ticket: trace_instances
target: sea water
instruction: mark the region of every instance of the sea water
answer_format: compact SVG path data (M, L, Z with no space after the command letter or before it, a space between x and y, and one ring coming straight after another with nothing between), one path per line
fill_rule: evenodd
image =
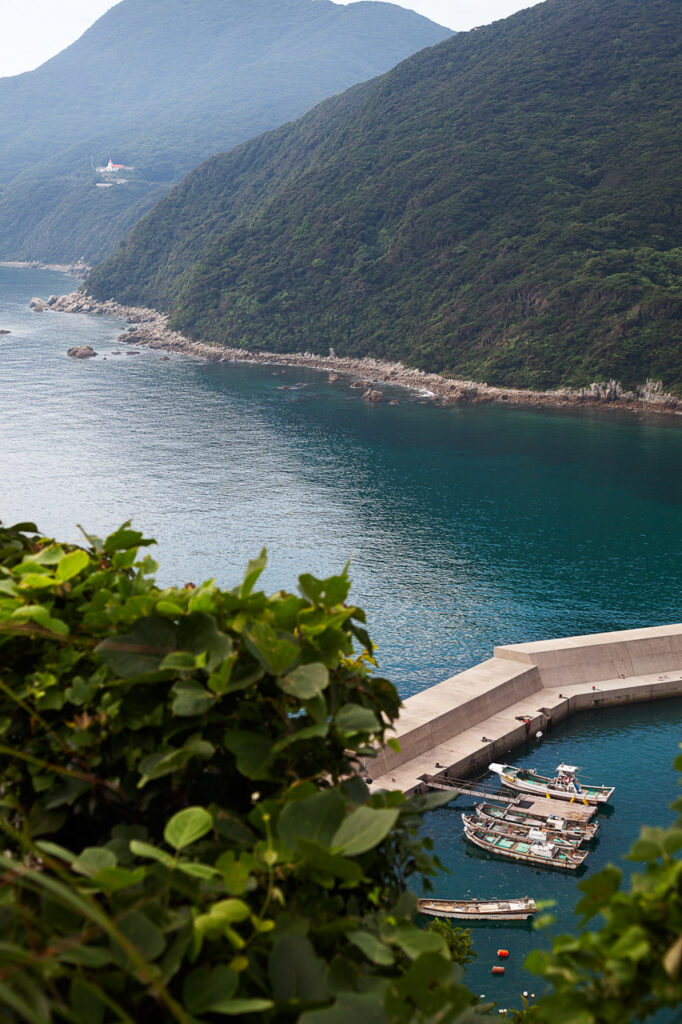
M126 325L107 317L31 312L29 298L70 291L80 282L55 272L0 267L0 327L12 332L0 337L0 520L35 520L42 532L79 541L78 522L90 533L105 534L127 519L159 541L160 582L180 584L212 577L222 586L236 585L249 558L268 546L265 589L295 588L298 573L335 574L350 560L353 600L365 608L383 672L408 696L492 655L493 645L680 621L682 534L682 424L679 419L595 410L571 413L493 405L441 408L414 392L383 389L398 405L365 403L345 378L331 385L324 373L288 368L209 363L120 344L116 338ZM674 701L580 715L516 754L513 760L549 771L564 758L618 789L587 871L610 861L619 862L643 822L664 823L677 784L671 766L680 736L681 702ZM441 859L453 873L437 880L437 896L526 895L556 898L557 929L571 927L576 878L490 858L464 843L459 815L467 807L462 799L427 819ZM475 928L478 962L468 973L473 985L502 1004L518 1005L518 992L534 984L521 967L524 953L540 940L525 928ZM504 978L489 976L497 944L511 949ZM98 358L80 361L66 358L67 347L92 344Z

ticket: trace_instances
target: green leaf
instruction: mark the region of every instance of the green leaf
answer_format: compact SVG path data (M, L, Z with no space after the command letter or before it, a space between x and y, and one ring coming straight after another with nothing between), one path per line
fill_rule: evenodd
M217 629L216 623L212 615L199 611L195 611L190 614L182 617L179 621L176 628L176 646L179 651L183 651L196 655L207 653L206 670L211 673L232 653L233 643L230 637Z
M275 1007L275 1005L271 1000L254 998L239 998L223 1002L213 1007L212 1012L222 1014L228 1016L238 1016L243 1014L262 1013Z
M347 703L335 714L334 723L345 734L360 732L374 733L380 729L380 724L375 714L372 710L357 704Z
M325 846L330 846L346 815L345 799L337 789L331 787L305 799L289 801L281 813L279 821L279 836L290 849L295 850L299 838L317 842Z
M180 680L172 687L173 699L171 707L174 714L180 717L190 717L204 714L209 708L215 704L215 697L209 692L197 680Z
M239 590L239 596L243 599L247 598L251 593L255 584L266 567L267 563L267 549L263 548L257 558L249 561L244 580Z
M100 996L96 989L82 978L77 976L73 980L70 987L70 994L71 1010L75 1024L103 1024L107 1007L106 1003Z
M132 853L136 855L157 861L165 866L170 868L174 866L175 860L171 855L155 846L146 842L139 840L130 840L129 847Z
M117 892L141 883L144 879L146 874L145 870L142 866L133 871L118 867L108 867L98 871L93 877L93 882L100 888L110 892Z
M11 620L26 620L35 622L44 628L56 634L64 636L68 636L69 632L68 626L61 620L53 618L45 607L41 605L29 605L27 606L22 606L14 611L11 616Z
M193 862L181 862L176 863L176 869L188 876L205 880L220 876L220 872L208 864Z
M167 843L175 849L180 850L197 841L208 833L213 828L213 819L211 814L202 807L197 806L184 809L173 816L167 824L164 830L164 837Z
M319 662L300 666L278 683L283 691L298 698L303 701L311 699L322 692L329 684L329 670Z
M339 879L350 886L354 886L364 878L364 872L356 860L349 860L337 853L331 853L327 847L306 839L299 838L296 842L299 850L307 863L316 870L333 879Z
M238 987L239 977L237 973L223 964L215 967L212 971L207 968L200 968L192 971L185 980L183 987L183 1000L187 1009L194 1014L199 1014L214 1011L215 1007L231 999Z
M394 962L394 957L391 951L378 937L367 931L349 933L347 938L355 945L359 948L372 963L383 966L391 966Z
M137 948L139 952L147 961L151 962L161 955L166 945L166 941L161 931L142 911L135 911L119 921L119 929L126 939ZM117 959L124 953L120 948L116 947Z
M223 743L226 749L232 752L235 756L239 772L249 778L255 780L263 780L271 777L267 767L270 760L272 749L271 741L260 734L246 731L230 730L224 734Z
M295 1000L305 1003L325 1000L329 995L325 980L326 961L317 956L309 939L296 933L290 933L282 936L276 941L268 959L268 970L272 986L272 991L276 1001L286 1001Z
M122 525L119 529L106 538L103 544L103 550L108 554L112 554L117 551L122 551L143 546L150 546L156 544L156 541L152 539L145 539L142 534L129 528L131 520L129 520Z
M384 938L393 945L397 945L410 959L414 960L426 953L437 953L449 959L446 943L442 936L431 931L423 930L410 923L403 924L386 931Z
M360 993L344 992L338 997L332 1006L305 1012L298 1019L297 1024L349 1024L354 1021L358 1024L386 1024L387 1018L382 995L380 991L368 993Z
M277 631L266 622L251 622L248 628L243 631L243 637L247 648L271 675L283 675L291 669L300 656L300 648L294 637L281 631Z
M329 729L328 723L311 725L294 731L272 747L273 753L279 753L295 743L315 739L321 739L327 736Z
M97 646L96 651L99 657L116 676L126 679L156 671L165 657L176 648L175 640L176 634L175 626L169 621L158 616L154 615L135 621L129 633L106 639Z
M352 811L342 823L334 835L331 843L332 847L339 849L343 853L348 856L358 855L372 849L386 837L397 821L399 813L399 809L375 809L364 805Z
M73 861L72 867L74 871L92 877L106 868L112 868L116 866L116 857L112 851L104 848L95 847L91 847L83 850L76 860Z
M79 549L63 556L58 563L55 574L56 580L61 583L71 579L79 574L83 569L87 567L90 561L89 555L83 549Z

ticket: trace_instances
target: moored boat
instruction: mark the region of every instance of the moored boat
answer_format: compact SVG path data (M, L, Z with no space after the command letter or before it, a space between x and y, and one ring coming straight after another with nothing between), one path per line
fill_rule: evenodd
M442 900L421 898L418 902L418 909L420 913L431 916L452 918L462 920L525 920L536 913L537 908L534 899L527 897L502 900Z
M576 850L582 840L537 827L521 828L511 823L502 821L491 821L483 822L478 816L461 814L462 820L465 826L485 828L489 832L515 839L520 839L527 842L552 843L561 849Z
M590 785L579 782L577 775L578 767L564 764L558 764L554 778L542 776L533 769L526 769L493 763L489 765L489 770L498 775L503 785L513 790L572 802L581 801L585 804L601 804L607 802L615 791L614 787Z
M491 831L482 825L478 826L465 822L464 829L466 838L475 845L491 853L498 854L504 857L564 870L576 870L586 859L588 851L562 849L555 844L501 835Z
M548 831L552 835L557 834L577 840L581 843L591 840L597 835L599 828L599 822L574 822L555 815L544 818L526 812L513 806L501 806L491 803L475 804L476 815L486 825L496 822L504 822L515 827L526 831L535 828Z

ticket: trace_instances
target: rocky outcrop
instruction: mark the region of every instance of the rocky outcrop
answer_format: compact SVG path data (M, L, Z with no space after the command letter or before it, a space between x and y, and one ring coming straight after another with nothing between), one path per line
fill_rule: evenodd
M363 400L372 403L379 403L383 401L383 394L380 390L376 389L368 388L362 395Z
M417 400L435 402L442 405L477 404L494 401L510 405L575 407L586 406L627 409L640 412L663 412L682 415L682 400L664 391L661 382L648 380L634 392L624 390L617 381L597 382L580 389L565 388L545 392L490 386L486 383L454 379L393 363L371 358L347 358L307 352L284 354L215 346L192 340L170 329L167 315L145 307L125 307L112 300L100 302L79 291L49 303L34 299L48 310L109 315L133 325L120 335L118 342L124 345L136 344L150 348L177 352L214 362L241 362L254 364L304 367L323 371L336 378L343 376L352 378L349 387L362 390L367 401L382 401L383 395L376 386L380 384L407 389L417 393ZM372 393L380 395L380 399L366 397Z
M83 346L76 346L67 350L67 356L76 359L87 359L97 356L97 352L89 345Z
M37 297L33 297L30 302L30 308L36 312L44 312L48 308L48 304L43 300Z
M12 332L6 329L0 329L0 335L8 335Z

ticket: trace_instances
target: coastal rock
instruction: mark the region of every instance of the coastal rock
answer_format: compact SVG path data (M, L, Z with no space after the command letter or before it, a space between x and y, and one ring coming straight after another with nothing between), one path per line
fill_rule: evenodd
M332 373L330 373L328 378L328 382L331 383L335 383L340 379L338 374Z
M0 329L0 335L8 335L12 332L6 329Z
M634 392L626 391L615 379L576 389L566 387L548 391L540 391L492 386L485 382L449 378L370 357L350 358L301 352L284 354L218 346L192 340L169 328L168 314L142 307L125 307L112 300L100 302L80 291L61 297L51 306L39 299L33 301L48 310L68 312L95 312L112 316L131 325L117 340L123 346L134 344L154 349L170 351L209 361L238 362L256 365L298 367L326 372L331 383L342 374L351 377L351 389L362 389L365 400L373 402L382 401L384 397L377 385L383 383L407 389L413 394L412 400L426 404L477 404L497 402L518 406L576 407L586 404L682 415L682 400L664 391L662 382L648 380Z
M37 312L44 312L48 307L47 303L43 300L37 297L33 297L30 302L30 308Z
M362 397L364 400L373 403L379 403L383 401L383 393L377 389L368 388L363 394Z
M91 346L86 345L84 346L76 346L67 350L67 356L76 359L88 359L97 356L97 354Z

